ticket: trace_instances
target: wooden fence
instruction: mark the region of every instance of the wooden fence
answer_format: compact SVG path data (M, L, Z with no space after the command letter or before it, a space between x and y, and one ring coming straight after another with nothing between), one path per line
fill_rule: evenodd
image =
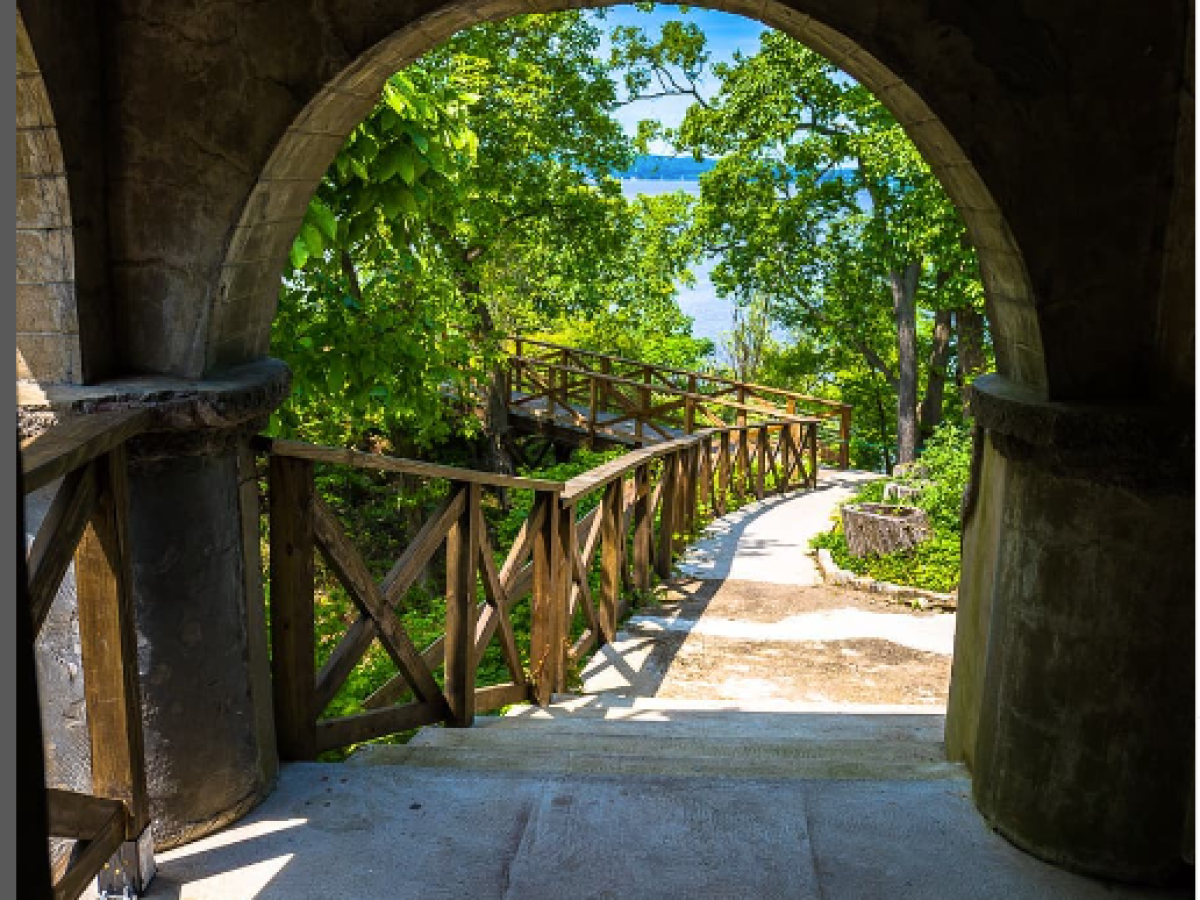
M789 420L709 429L634 451L567 482L511 477L290 441L259 439L257 448L268 455L270 535L270 605L275 712L281 756L288 759L312 759L320 752L434 723L466 728L477 713L524 701L543 703L565 688L570 667L599 645L612 640L631 594L650 590L654 574L667 578L676 554L705 518L725 512L732 498L764 497L768 492L815 485L818 461L815 419ZM446 486L445 499L432 511L382 580L376 581L335 513L316 493L315 465L346 466L390 472ZM419 648L402 621L404 595L435 557L445 560L445 622L441 635ZM315 652L316 556L318 552L354 603L355 615L319 669ZM323 715L375 638L392 660L398 673L363 703L363 711L346 716ZM509 547L496 547L484 516L484 490L533 491L531 510ZM493 641L499 646L509 680L495 685L477 685L479 661ZM514 608L528 602L531 627L528 647L519 647L512 623Z
M99 874L102 889L119 892L126 886L139 893L153 876L153 857L146 845L150 820L144 764L140 696L129 570L125 442L145 429L148 414L140 410L86 416L51 429L22 448L22 480L25 494L63 479L27 556L30 614L36 639L73 558L74 562L83 675L91 756L92 794L48 788L45 803L50 836L80 840L80 849L52 888L56 900L75 900Z
M852 410L849 405L758 384L647 363L523 338L512 338L509 365L509 392L511 409L536 416L543 415L569 422L584 436L593 439L599 434L642 445L693 433L700 427L722 427L729 424L746 425L754 421L772 421L794 416L817 419L821 459L848 469Z

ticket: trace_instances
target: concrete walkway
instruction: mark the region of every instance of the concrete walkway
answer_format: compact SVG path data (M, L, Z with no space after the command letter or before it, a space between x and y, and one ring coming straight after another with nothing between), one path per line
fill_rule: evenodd
M715 524L691 552L657 608L642 611L585 668L582 693L561 697L546 709L521 707L467 729L427 728L406 745L364 746L345 764L284 765L277 790L258 809L225 832L159 856L160 874L147 897L180 900L299 900L322 898L445 900L594 900L758 900L1079 900L1192 896L1113 886L1064 872L1015 849L986 826L969 799L970 783L962 767L947 762L941 740L954 615L901 612L850 592L816 585L804 551L811 531L825 528L834 506L860 476L837 473L820 490L754 505Z
M771 497L748 505L712 523L701 537L686 552L678 568L682 575L703 580L735 580L774 584L815 585L822 581L815 562L807 553L809 538L828 530L839 505L847 500L858 487L881 476L859 471L822 470L816 490Z

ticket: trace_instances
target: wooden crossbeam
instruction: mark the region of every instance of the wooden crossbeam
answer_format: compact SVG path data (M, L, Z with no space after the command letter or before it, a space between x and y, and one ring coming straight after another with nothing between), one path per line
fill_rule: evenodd
M382 645L421 701L437 705L446 703L440 689L402 624L392 611L380 587L376 585L358 551L350 542L332 510L319 496L313 495L314 536L318 547L362 614L368 616Z
M96 478L93 464L88 463L68 474L64 479L36 536L28 558L29 582L33 629L35 636L40 632L93 511L96 501Z
M53 888L54 900L77 900L124 842L131 818L124 804L120 801L51 788L46 790L48 829L50 836L75 839L85 842L78 854Z

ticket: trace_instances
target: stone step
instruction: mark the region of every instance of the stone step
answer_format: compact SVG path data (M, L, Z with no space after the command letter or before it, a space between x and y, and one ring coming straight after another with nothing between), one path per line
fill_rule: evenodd
M532 753L599 753L630 756L651 755L689 761L699 758L753 757L757 760L780 760L830 758L878 759L899 762L927 763L945 761L945 751L941 742L907 739L883 739L871 736L855 738L811 737L804 739L765 735L752 729L731 729L716 733L690 728L677 729L671 733L658 733L644 725L631 728L618 727L623 723L607 723L590 728L541 727L473 729L426 728L407 745L452 749L488 749Z
M784 742L811 740L886 740L938 744L943 738L944 720L941 715L917 714L854 714L755 712L676 709L650 709L582 707L573 711L555 707L544 709L528 707L505 716L477 717L475 729L516 730L533 729L567 733L685 738L730 736Z
M760 698L733 700L647 696L611 692L593 693L583 692L574 694L556 694L551 697L550 705L544 708L530 705L518 705L508 708L507 716L535 715L541 713L606 716L611 714L649 712L723 716L734 714L809 714L854 717L886 715L916 716L944 722L945 706L929 704L872 704L794 701L776 698Z
M754 753L750 747L716 750L712 744L697 751L716 754L675 756L656 750L652 741L645 741L637 751L630 745L622 754L595 748L570 750L554 747L542 748L533 741L517 746L495 746L481 742L458 747L441 747L413 745L369 745L361 748L346 761L349 766L399 766L470 772L589 777L622 776L670 777L711 780L834 780L923 781L966 778L965 768L942 760L889 755L881 745L879 752L863 753L864 748L833 744L817 747L794 747L789 753Z

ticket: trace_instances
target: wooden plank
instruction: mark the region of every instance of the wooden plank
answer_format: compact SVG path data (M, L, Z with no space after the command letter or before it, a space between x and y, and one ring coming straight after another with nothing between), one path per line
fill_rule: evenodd
M125 840L125 835L130 829L130 818L123 805L118 804L118 808L111 810L108 819L82 849L77 857L53 888L53 900L75 900L83 894Z
M530 686L522 682L513 682L498 685L476 688L474 698L475 708L478 713L488 712L506 706L530 702Z
M291 440L256 438L256 446L269 451L272 455L318 462L379 470L498 487L556 492L562 489L562 482L490 473L347 449L315 445Z
M539 502L546 504L547 512L534 544L533 597L530 662L535 702L542 706L549 702L552 694L561 690L564 682L564 659L566 630L565 611L571 579L567 551L573 549L574 525L570 508L561 510L557 496L546 493L539 496Z
M755 438L755 445L756 469L754 486L756 498L760 500L764 498L765 494L766 459L767 441L766 427L758 428Z
M119 446L94 463L97 497L94 512L80 540L75 559L78 619L91 755L92 793L124 802L130 813L125 839L135 840L151 820L146 783L141 704L128 529L128 490L125 448Z
M361 613L370 617L384 649L411 686L419 700L436 703L443 700L439 687L404 628L387 603L358 551L350 542L333 512L318 495L313 497L312 516L315 541L338 579L345 587Z
M661 496L659 504L659 527L655 567L660 578L669 578L672 570L675 521L677 508L678 480L678 460L674 455L663 460L664 469L661 481Z
M461 484L456 488L467 497L466 508L451 528L446 540L446 645L444 669L445 696L450 708L447 725L451 727L470 727L474 719L475 674L476 568L479 552L479 537L475 522L479 516L481 494L479 484Z
M633 578L635 589L644 593L651 589L651 575L653 510L651 492L649 463L637 467L634 475L635 493L633 535L633 555L634 569Z
M601 545L601 592L599 608L597 612L599 630L605 642L610 642L615 639L618 621L621 580L620 575L624 544L624 532L622 527L624 484L619 480L610 483L606 488L601 505L600 535Z
M125 805L119 800L48 787L46 793L48 832L50 836L88 841L92 840L105 831L114 815L121 817L121 834L125 833L127 813Z
M520 567L532 552L533 544L545 514L545 506L535 503L528 517L522 525L498 575L499 582L508 595L508 601L511 605L519 594L514 593L515 580L524 569Z
M89 463L69 473L64 479L36 536L28 558L29 586L33 632L35 636L39 633L50 610L95 507L97 490L95 464Z
M779 469L775 471L776 485L776 490L786 491L788 484L791 484L793 451L792 444L792 426L786 425L779 430Z
M367 614L361 614L342 637L316 676L314 692L315 696L314 705L315 715L320 716L332 701L355 667L369 648L377 633L374 622Z
M718 473L717 478L717 511L719 515L724 515L728 509L728 501L731 484L731 468L732 456L730 435L728 431L721 431L719 438L719 446L717 462Z
M399 706L391 706L317 723L315 731L315 742L318 753L437 723L445 717L445 705L436 703L419 701Z
M72 416L21 445L21 462L23 474L23 490L27 493L33 492L117 447L132 437L145 431L151 420L151 412L145 409L134 409Z
M388 606L394 608L404 594L419 575L437 550L454 522L461 514L466 500L461 492L451 492L450 496L432 513L415 535L404 552L385 577L381 585L381 591Z
M587 566L582 555L572 551L570 562L572 569L572 579L570 599L566 611L566 618L568 630L575 614L576 598L581 603L587 627L593 630L599 630L599 624L596 608L589 586Z
M568 651L568 660L573 664L577 663L598 644L598 632L591 628L587 628L571 646Z
M817 439L817 426L815 422L802 427L804 427L808 434L809 468L807 481L810 488L816 488L819 461ZM845 464L842 468L848 468L848 457L843 456ZM844 449L844 455L848 451L848 447Z
M273 694L278 747L282 759L311 761L317 755L314 658L315 642L314 615L314 558L313 505L315 494L313 483L313 464L308 460L272 455L269 462L270 518L271 627Z
M517 681L523 681L522 664L508 612L512 605L496 568L481 509L476 509L476 527L479 538L478 545L479 563L486 600L477 616L475 638L475 655L478 660L487 647L495 631L499 629L501 651L511 675Z

